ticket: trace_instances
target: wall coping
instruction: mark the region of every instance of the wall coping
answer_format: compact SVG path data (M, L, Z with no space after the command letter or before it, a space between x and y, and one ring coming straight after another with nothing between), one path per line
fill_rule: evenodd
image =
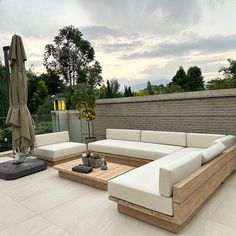
M98 105L104 104L125 103L147 102L157 101L170 100L194 99L208 98L223 97L235 97L236 95L236 87L232 89L211 90L203 91L190 92L178 93L166 94L154 95L144 96L128 97L116 98L100 99L95 103Z

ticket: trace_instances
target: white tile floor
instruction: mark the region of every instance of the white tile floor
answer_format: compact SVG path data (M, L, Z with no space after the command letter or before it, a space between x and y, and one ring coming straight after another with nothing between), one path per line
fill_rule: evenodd
M54 236L67 236L71 235L78 236L114 236L119 235L124 236L141 235L150 236L155 235L162 236L174 234L124 215L117 212L115 204L108 200L107 192L57 177L57 171L51 168L44 171L13 181L8 181L0 180L0 236ZM231 236L236 236L236 172L234 172L225 182L215 194L189 223L179 235L192 236L220 236L224 235ZM0 161L7 160L0 157Z

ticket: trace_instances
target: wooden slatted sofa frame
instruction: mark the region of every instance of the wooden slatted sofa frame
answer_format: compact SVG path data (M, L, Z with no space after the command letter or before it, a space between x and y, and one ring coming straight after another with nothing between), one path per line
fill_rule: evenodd
M117 203L118 211L125 214L154 225L175 233L179 232L193 216L204 204L210 197L220 186L223 182L234 170L236 166L236 145L234 145L215 158L187 177L177 183L173 187L173 216L169 216L162 213L145 208L109 195L109 199ZM121 160L125 160L125 157L110 155L104 154L105 158L116 161ZM131 164L141 164L139 160ZM135 161L134 157L131 161ZM125 163L130 164L130 162Z

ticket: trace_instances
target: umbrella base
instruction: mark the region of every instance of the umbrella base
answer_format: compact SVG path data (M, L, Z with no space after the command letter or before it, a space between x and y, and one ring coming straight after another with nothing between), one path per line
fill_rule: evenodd
M47 169L47 165L45 161L36 159L25 159L23 163L19 164L14 164L14 161L9 161L1 163L0 164L0 179L8 180L12 180L20 178L24 176L30 175L37 172Z

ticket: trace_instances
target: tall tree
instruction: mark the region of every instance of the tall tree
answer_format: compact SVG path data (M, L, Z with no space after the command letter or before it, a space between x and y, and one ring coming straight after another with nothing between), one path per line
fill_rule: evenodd
M188 91L188 85L187 76L185 71L181 65L173 78L172 77L172 82L176 85L180 87L182 90L187 91Z
M65 85L62 79L56 74L52 72L48 73L43 73L37 77L39 81L42 80L44 81L46 86L48 90L48 94L51 95L56 95L58 93L64 92L65 90Z
M188 91L199 91L204 90L204 83L202 73L200 68L196 66L195 66L188 68L187 77L187 81Z
M54 38L54 44L49 44L44 47L46 51L44 55L44 64L48 72L52 71L58 75L64 77L65 81L69 83L71 89L75 87L75 85L79 83L83 83L91 85L99 85L102 81L101 73L102 69L99 62L95 61L95 52L89 41L83 39L83 34L79 30L73 26L67 26L59 30L59 34Z
M113 79L111 80L107 80L107 85L104 85L104 84L100 87L99 92L99 98L112 98L125 96L120 92L119 93L120 84L117 79Z
M147 81L147 90L149 95L153 95L154 93L153 88L152 90L152 85L150 81Z
M126 97L130 97L134 96L134 92L132 92L131 87L132 86L127 86L129 87L125 86L124 89L124 96Z
M236 60L230 59L226 60L229 62L229 66L227 67L221 67L219 70L219 72L223 72L223 73L226 79L227 78L232 79L232 80L234 83L234 87L236 87Z
M5 117L7 115L8 107L8 87L9 85L6 70L4 66L3 66L0 61L0 117Z
M45 84L44 80L40 80L38 83L38 84L36 92L34 92L33 96L35 99L37 107L39 106L37 105L42 105L47 97L48 95L48 90Z

